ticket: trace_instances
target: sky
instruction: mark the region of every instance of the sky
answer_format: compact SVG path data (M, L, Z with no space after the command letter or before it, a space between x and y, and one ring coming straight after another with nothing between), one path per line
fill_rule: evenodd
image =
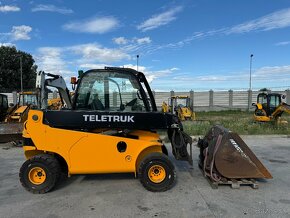
M39 1L0 0L0 45L14 46L18 49L32 54L38 66L38 70L61 75L69 82L71 76L76 76L79 70L102 68L106 66L130 67L144 72L153 90L158 91L167 91L174 90L178 91L229 90L249 90L251 76L251 89L256 90L263 88L269 88L275 90L284 90L290 88L290 0L245 0L241 1L223 0L196 0L160 1L130 0L117 1L107 0L67 1L61 0Z

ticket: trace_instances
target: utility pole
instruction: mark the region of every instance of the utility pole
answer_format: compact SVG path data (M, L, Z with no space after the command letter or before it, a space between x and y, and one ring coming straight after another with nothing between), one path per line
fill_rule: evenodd
M137 59L137 70L138 72L139 60L139 55L136 55Z
M250 109L252 101L252 77L251 79L252 75L251 76L252 72L252 62L253 54L251 54L250 57L250 79L249 83L248 98L248 111L250 111Z
M252 53L250 56L250 78L249 86L249 90L252 90L252 78L251 77L252 77L251 73L252 75L252 59L254 55Z

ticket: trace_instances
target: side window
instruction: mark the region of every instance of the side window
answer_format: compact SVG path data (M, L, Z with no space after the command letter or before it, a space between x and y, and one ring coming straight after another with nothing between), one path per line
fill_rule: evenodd
M267 103L267 95L263 94L264 95L259 95L258 99L258 103L265 104L263 103Z
M105 108L104 91L104 80L98 80L94 82L90 92L90 96L88 102L89 108L93 109L94 110L104 110Z
M76 109L90 109L88 108L88 104L90 97L91 90L92 84L92 82L90 82L95 80L89 75L87 75L87 76L83 78L81 83L79 86L77 96L75 96L76 104Z
M131 81L130 79L127 79L122 82L123 85L122 86L121 94L122 92L122 97L125 107L124 111L141 111L145 110L144 101L146 101L146 99L142 99L139 90L139 85L138 87L136 83L135 85L135 81Z
M0 95L0 107L3 108L4 108L3 100L4 96Z
M280 98L277 96L271 96L270 101L270 107L277 107L280 103Z
M114 82L116 81L112 79L110 80L109 81L109 94L108 92L109 98L109 107L111 111L116 111L122 109L122 99L120 91L119 93L118 83Z
M6 96L2 96L3 98L2 105L3 103L3 108L8 109L8 100Z

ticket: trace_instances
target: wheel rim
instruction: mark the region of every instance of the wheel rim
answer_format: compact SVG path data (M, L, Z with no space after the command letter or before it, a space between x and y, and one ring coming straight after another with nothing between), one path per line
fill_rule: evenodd
M166 177L166 172L164 168L165 167L163 167L159 165L155 165L151 166L148 172L148 176L150 180L151 181L155 183L161 183Z
M30 182L36 185L40 185L40 184L44 183L44 182L46 179L46 174L44 170L40 167L34 167L29 171L28 176Z

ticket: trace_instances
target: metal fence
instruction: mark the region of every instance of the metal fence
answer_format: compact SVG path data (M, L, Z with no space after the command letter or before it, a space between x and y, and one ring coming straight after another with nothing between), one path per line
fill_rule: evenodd
M255 102L259 91L235 91L231 90L227 91L217 91L209 90L211 91L197 92L192 91L186 92L176 92L172 91L168 92L153 92L157 106L161 111L161 106L163 102L167 103L169 98L174 95L183 95L191 97L191 105L195 111L208 111L229 110L240 109L244 110L249 109L255 109L251 105ZM18 97L17 92L11 93L2 93L8 95L8 102L16 104ZM290 104L290 90L283 91L272 91L272 93L277 93L285 95L286 98L283 100L288 104ZM58 95L56 92L48 94L48 99L56 98Z

